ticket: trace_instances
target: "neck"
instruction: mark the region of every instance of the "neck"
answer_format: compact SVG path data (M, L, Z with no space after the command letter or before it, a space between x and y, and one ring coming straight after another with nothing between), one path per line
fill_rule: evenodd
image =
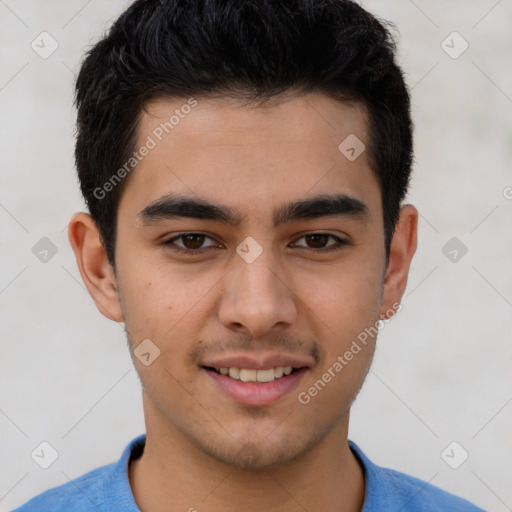
M348 412L323 440L305 455L289 464L267 470L247 470L225 464L201 452L176 430L162 427L146 417L146 443L143 455L129 465L129 480L137 505L142 512L160 512L189 511L228 512L242 510L249 512L268 510L275 512L288 512L292 510L334 510L342 512L360 512L364 503L365 483L363 470L348 446Z

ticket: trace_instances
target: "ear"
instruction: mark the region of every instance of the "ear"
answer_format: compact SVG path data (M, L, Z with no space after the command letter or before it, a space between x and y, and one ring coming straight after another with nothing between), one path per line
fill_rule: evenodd
M397 311L397 306L401 300L406 288L410 264L417 247L417 235L418 213L417 209L411 205L404 205L401 209L399 220L391 242L389 260L384 279L383 290L383 297L381 309L381 318L384 319L394 315L388 314L392 310Z
M68 237L73 250L80 273L85 284L99 311L106 317L117 322L124 322L119 299L116 278L101 242L100 234L96 224L89 214L81 212L73 215L68 228Z

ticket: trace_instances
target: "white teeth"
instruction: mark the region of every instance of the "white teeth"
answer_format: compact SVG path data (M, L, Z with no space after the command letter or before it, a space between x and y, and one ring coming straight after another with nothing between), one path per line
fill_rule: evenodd
M274 374L274 369L270 368L272 369L259 370L257 371L256 380L259 382L268 382L273 381L275 377Z
M294 368L290 367L280 367L257 370L232 367L228 368L223 367L216 370L222 375L229 376L231 378L245 382L270 382L274 380L291 374Z
M284 367L277 367L279 368L274 368L274 378L276 379L282 377L284 373L283 368Z
M239 379L239 375L240 371L238 368L229 368L229 376L234 379Z
M240 369L239 375L240 379L244 382L255 382L257 379L257 370L249 369Z

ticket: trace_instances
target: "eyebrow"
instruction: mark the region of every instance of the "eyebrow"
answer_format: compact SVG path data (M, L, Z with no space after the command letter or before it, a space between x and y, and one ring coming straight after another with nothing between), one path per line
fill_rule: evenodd
M190 218L220 222L232 226L239 226L244 218L237 210L225 205L215 203L203 199L176 194L168 194L147 205L138 215L143 223L148 225L163 220L169 220L179 218ZM350 218L362 221L367 221L369 217L369 209L360 199L344 194L325 194L301 200L293 201L274 209L272 218L274 227L295 221L306 219L313 219L331 216Z

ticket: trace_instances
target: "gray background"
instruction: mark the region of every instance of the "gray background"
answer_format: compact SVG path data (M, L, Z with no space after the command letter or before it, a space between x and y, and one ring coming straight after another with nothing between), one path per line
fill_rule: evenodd
M419 247L413 263L401 313L381 332L373 367L353 409L350 436L377 463L411 474L469 499L488 511L512 511L512 384L512 232L510 225L512 210L512 0L370 0L363 4L380 17L392 20L399 29L399 57L412 92L416 130L416 163L409 201L420 210ZM0 511L8 510L47 488L69 481L92 469L117 460L126 444L144 430L139 383L127 349L122 327L100 316L83 286L67 238L66 227L71 214L84 208L74 171L73 150L74 110L72 104L73 82L82 54L108 27L129 2L0 0L0 211L2 254L0 273L1 328L0 467ZM58 450L59 458L46 470L39 467L29 455L45 440ZM458 469L452 469L440 454L455 440L470 456ZM46 60L30 47L33 40L41 47L42 32L47 31L59 46ZM58 252L42 261L31 250L44 236L51 240ZM461 461L461 448L456 448L447 458L453 466ZM465 43L455 31L469 44L469 49L455 59ZM52 48L50 39L45 39L45 52ZM452 237L456 245L443 249Z

